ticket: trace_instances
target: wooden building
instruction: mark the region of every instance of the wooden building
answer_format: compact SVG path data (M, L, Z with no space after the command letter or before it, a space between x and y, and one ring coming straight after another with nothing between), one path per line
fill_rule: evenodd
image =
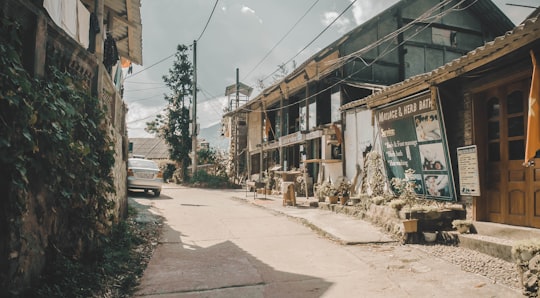
M391 172L399 167L402 172L407 162L409 166L416 164L419 169L419 185L424 189L418 194L441 199L456 200L468 205L468 213L473 220L540 228L540 167L538 158L529 166L524 166L527 125L527 117L530 112L528 102L532 71L531 52L540 58L540 30L539 9L523 23L506 33L433 71L412 77L370 96L350 103L342 107L347 115L353 115L357 112L373 114L373 129L381 132L377 137L378 149L385 155L387 167ZM436 115L439 125L439 141L421 139L420 134L412 135L403 128L408 126L414 131L415 121L422 115ZM439 159L446 161L444 171L424 166L422 146L441 146ZM448 174L447 186L453 193L445 197L435 189L430 195L428 179L437 179ZM392 111L411 112L408 118L394 115ZM410 151L409 158L399 152Z
M225 121L237 114L246 114L245 127L249 127L246 133L247 141L245 147L247 167L245 172L238 174L249 178L255 177L272 168L285 171L307 167L307 174L314 180L330 179L344 174L351 178L355 173L356 164L361 163L362 155L344 150L343 140L351 130L345 125L353 125L361 131L360 122L344 123L340 107L354 100L368 96L386 86L401 82L416 75L430 71L457 58L513 28L512 22L489 0L466 1L444 0L402 0L340 38L308 59L283 79L263 91L244 105L224 115Z

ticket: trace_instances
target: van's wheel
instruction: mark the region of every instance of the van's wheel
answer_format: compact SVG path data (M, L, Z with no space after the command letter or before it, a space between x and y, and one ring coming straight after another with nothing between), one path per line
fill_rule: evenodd
M158 190L154 190L154 195L155 197L159 197L160 195L160 191Z

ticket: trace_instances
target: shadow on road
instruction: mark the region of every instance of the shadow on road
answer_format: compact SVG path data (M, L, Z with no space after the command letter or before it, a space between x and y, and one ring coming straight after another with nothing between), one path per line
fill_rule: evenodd
M161 193L159 197L155 197L153 193L151 191L146 193L143 191L135 191L129 190L128 192L128 196L134 198L144 198L152 200L172 200L172 198L168 196L162 194Z
M144 274L135 296L172 295L176 297L207 297L211 296L228 297L321 297L333 283L317 277L280 271L268 265L230 241L226 241L205 247L183 242L183 237L189 236L173 228L165 221L160 242Z

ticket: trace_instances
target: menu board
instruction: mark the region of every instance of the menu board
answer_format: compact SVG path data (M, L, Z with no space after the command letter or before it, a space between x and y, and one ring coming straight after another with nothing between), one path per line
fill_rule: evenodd
M475 144L470 146L462 147L457 148L458 171L459 177L459 182L460 194L463 195L480 196L480 187L479 178L478 163L477 148Z
M428 94L424 94L397 104L378 110L376 114L380 136L381 145L387 173L390 181L393 177L404 178L406 169L411 169L415 171L414 178L416 185L415 190L418 195L427 198L450 201L456 199L452 173L444 128L444 122L441 116L438 103Z

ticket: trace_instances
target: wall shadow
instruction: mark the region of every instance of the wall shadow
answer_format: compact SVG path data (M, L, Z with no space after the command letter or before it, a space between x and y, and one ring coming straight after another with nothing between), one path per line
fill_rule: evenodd
M280 271L275 269L228 240L208 247L204 247L184 242L182 238L190 236L172 228L165 220L160 241L144 274L134 296L161 295L177 295L189 297L207 297L211 296L232 297L321 297L328 289L333 284L319 277Z

